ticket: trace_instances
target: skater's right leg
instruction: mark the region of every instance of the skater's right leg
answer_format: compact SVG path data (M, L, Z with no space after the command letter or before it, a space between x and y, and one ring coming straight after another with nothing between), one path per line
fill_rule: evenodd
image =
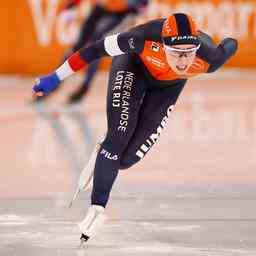
M109 194L120 167L120 160L122 153L125 149L133 135L137 122L140 106L146 90L143 74L141 73L134 57L129 55L121 55L113 59L109 80L107 99L107 131L105 139L102 144L96 160L92 195L91 199L93 204L104 206L108 203Z
M113 59L108 88L107 103L107 118L108 124L106 136L97 155L95 166L93 184L93 189L91 197L91 207L84 221L79 225L83 235L82 239L86 240L86 237L90 237L92 230L88 231L88 223L90 224L89 227L93 227L95 222L100 223L104 213L104 209L108 201L112 186L118 174L120 166L120 160L121 156L133 134L137 124L137 120L140 106L146 90L146 87L138 68L132 56L128 55L121 55ZM95 218L89 218L88 216L93 210ZM94 225L96 229L99 225Z

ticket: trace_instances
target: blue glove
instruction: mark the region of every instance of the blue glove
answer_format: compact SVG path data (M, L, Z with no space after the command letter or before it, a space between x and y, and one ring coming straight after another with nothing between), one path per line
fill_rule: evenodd
M53 91L58 87L61 82L56 73L53 73L53 74L46 76L43 77L38 79L36 85L33 86L33 91L37 93L37 92L41 92L45 95L47 95Z

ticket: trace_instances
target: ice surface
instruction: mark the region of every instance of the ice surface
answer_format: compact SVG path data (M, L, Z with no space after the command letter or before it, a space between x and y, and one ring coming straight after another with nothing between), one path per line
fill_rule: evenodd
M163 133L159 143L141 163L127 171L121 172L114 187L107 210L108 221L97 236L88 242L84 248L80 248L78 224L84 217L90 200L88 194L82 194L70 210L68 206L79 174L91 151L96 140L105 130L105 112L106 76L98 76L93 89L85 100L79 106L67 107L64 100L73 86L74 81L68 81L64 91L59 93L48 101L45 107L28 104L33 82L29 79L0 80L1 89L0 100L0 139L1 143L0 154L1 169L0 176L0 255L7 256L99 256L137 256L141 255L152 256L166 255L179 256L256 256L256 250L256 157L256 100L255 75L243 77L232 75L221 80L216 73L213 79L203 78L190 81L182 95L170 120L168 129Z

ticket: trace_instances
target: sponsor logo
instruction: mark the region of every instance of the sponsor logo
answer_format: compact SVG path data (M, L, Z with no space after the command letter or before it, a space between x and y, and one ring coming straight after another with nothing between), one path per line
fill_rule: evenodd
M177 36L171 37L171 40L172 42L178 40L176 41L183 40L197 40L197 37L193 36L189 36L185 35L186 36Z
M163 130L167 125L170 114L172 111L174 107L174 105L171 105L168 109L166 115L162 120L160 124L157 128L156 132L152 133L148 139L146 141L139 149L136 153L136 154L141 160L145 155L150 149L158 140Z
M113 154L104 149L102 149L100 153L101 154L107 159L116 161L117 159L118 161L118 156L115 154Z

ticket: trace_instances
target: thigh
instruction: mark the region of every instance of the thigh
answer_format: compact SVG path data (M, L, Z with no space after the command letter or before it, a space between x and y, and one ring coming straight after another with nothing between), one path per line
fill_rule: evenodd
M133 136L122 155L121 162L122 169L126 169L136 163L144 157L151 148L158 140L163 130L166 126L171 112L185 84L185 81L181 81L174 85L169 87L158 89L151 90L146 92L140 111L137 126Z
M113 58L108 84L107 103L107 135L104 144L111 144L111 149L121 154L127 145L133 134L137 124L138 116L142 100L145 94L146 88L144 78L137 65L134 57L130 55L121 55Z

